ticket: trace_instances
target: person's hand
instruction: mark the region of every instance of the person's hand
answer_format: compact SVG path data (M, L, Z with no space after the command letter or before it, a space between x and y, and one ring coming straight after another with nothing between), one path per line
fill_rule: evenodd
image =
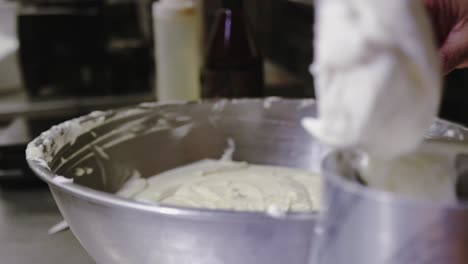
M460 68L468 67L468 0L423 0L424 3L428 11L434 27L439 46L444 75L455 69Z

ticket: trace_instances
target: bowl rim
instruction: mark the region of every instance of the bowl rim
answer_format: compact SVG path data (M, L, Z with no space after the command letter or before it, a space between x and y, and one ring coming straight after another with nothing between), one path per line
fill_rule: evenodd
M50 188L87 201L102 205L165 215L169 216L196 219L223 220L236 221L244 219L251 221L259 220L264 221L267 219L287 221L307 221L316 220L318 216L318 211L308 212L282 212L276 213L268 212L240 211L212 209L181 207L161 204L151 204L117 196L117 195L98 190L71 182L64 182L53 180L58 175L51 170L46 160L44 152L41 156L34 158L26 155L26 159L29 166L36 175L42 180L48 184ZM149 111L165 106L181 106L189 104L204 104L209 103L213 104L218 103L225 104L226 102L235 103L249 103L258 102L271 104L279 101L286 102L298 102L306 105L315 105L315 100L311 99L284 99L276 97L269 97L262 99L221 99L185 102L181 101L163 102L147 102L137 105L146 107ZM29 143L27 147L26 152L41 145L44 140L48 139L47 134L54 129L66 129L66 123L71 121L90 120L95 120L100 117L94 113L89 114L67 121L61 123L44 132ZM118 113L127 110L131 109L138 106L131 107L126 107L110 110ZM131 113L125 117L141 114L142 113Z

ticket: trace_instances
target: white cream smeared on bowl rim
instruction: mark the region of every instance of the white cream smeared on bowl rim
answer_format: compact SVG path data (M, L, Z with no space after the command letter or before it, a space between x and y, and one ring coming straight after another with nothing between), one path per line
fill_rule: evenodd
M172 180L167 177L155 177L144 180L136 169L132 177L118 194L124 197L134 198L140 201L188 207L249 211L270 212L276 214L288 212L306 212L317 211L319 204L319 178L317 174L292 169L269 166L263 166L231 161L235 148L235 142L231 139L227 139L228 146L221 160L207 160L179 168L179 171L191 166L199 172L180 174ZM90 134L96 139L108 136L107 134L98 135L95 129L107 123L127 116L131 116L154 111L153 109L172 104L162 103L142 103L140 107L121 111L94 112L89 115L71 120L56 126L45 132L28 146L27 159L49 170L53 162L55 172L68 161L62 159L58 161L53 160L67 144L72 145L81 135ZM156 129L170 130L175 136L184 137L192 128L190 117L180 116L170 116L169 119L180 120L184 124L175 127L166 122L158 122L154 128L146 129L145 133L150 132ZM133 130L132 125L142 121L133 120L129 123L124 123L109 133L117 133L118 129L125 132L100 146L92 144L86 148L94 148L99 147L98 151L104 158L109 143L116 144L123 140L129 140ZM157 193L151 194L152 187L151 182L155 181L159 183L163 178L170 185L178 180L187 181L187 184L180 184L178 189L173 192L173 196L165 199L153 199ZM68 177L81 177L94 171L94 168L77 167L66 178L58 175L52 180L56 184L68 184L73 185L73 179ZM226 100L213 103L212 111L216 114L225 111L222 106ZM278 98L271 98L264 103L263 107L268 108L282 100ZM313 100L303 100L297 102L304 107L313 104ZM137 195L135 191L147 187L151 187L146 190L145 195ZM233 103L249 103L251 100L234 100ZM218 184L219 190L212 191L212 184ZM65 159L72 159L77 153L73 153ZM169 111L163 111L164 116L168 114L176 114ZM167 175L174 173L170 171L162 174ZM87 151L79 148L78 152ZM190 197L197 196L195 200Z

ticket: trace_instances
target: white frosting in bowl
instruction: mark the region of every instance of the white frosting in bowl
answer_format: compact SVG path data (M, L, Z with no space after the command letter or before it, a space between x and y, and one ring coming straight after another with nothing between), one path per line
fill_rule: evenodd
M320 204L320 178L318 174L294 169L280 167L255 165L241 162L210 160L205 160L159 174L147 179L143 179L137 175L127 182L117 194L123 197L132 198L143 202L156 203L186 207L233 210L242 211L254 211L267 212L273 210L286 212L290 211L297 212L318 211Z

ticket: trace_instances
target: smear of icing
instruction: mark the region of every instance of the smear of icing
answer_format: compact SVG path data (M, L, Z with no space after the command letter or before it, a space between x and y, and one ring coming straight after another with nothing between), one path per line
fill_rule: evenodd
M271 108L272 104L275 102L281 101L281 98L279 97L268 97L264 99L263 104L264 108L268 109Z
M227 141L227 145L228 145L226 149L225 149L223 154L221 158L219 159L222 161L232 161L233 159L233 155L235 151L235 147L236 148L234 140L232 138L228 138Z
M130 178L121 188L116 194L117 195L121 197L128 198L133 198L134 196L148 187L148 183L146 179L142 178L140 172L136 170L134 170L131 177Z
M100 157L106 160L110 160L110 157L109 156L102 147L95 145L93 145L93 149L95 150L99 157Z
M128 109L117 112L111 110L107 111L95 111L85 116L75 118L58 125L52 127L48 130L44 132L37 138L27 145L26 156L27 160L33 161L41 166L48 168L48 165L63 147L68 144L73 145L79 137L87 133L91 133L96 139L99 136L92 130L98 127L122 118L149 112L149 109L137 108Z
M44 132L36 139L30 143L28 145L26 152L27 159L34 161L48 168L48 163L50 163L59 151L67 144L71 144L75 143L76 139L80 136L103 124L106 119L96 117L104 117L114 113L111 111L104 112L98 111L100 112L93 112L86 116L70 120L58 125L54 126L49 130Z
M58 175L53 178L53 181L58 184L67 184L72 183L74 182L73 178L68 178L61 176Z
M187 122L192 120L193 119L189 116L175 116L175 118L174 119L179 122Z
M48 231L48 235L53 235L63 231L67 230L69 227L68 223L64 220L63 220L52 226Z
M165 101L149 102L144 102L138 105L141 107L146 108L155 108L160 106L175 105L183 105L188 103L186 101L174 100L163 100Z
M316 103L314 102L316 101L312 100L306 99L308 100L301 100L300 104L298 105L298 109L301 109L309 107L314 105Z
M274 218L281 218L285 216L287 212L284 210L283 210L276 205L271 205L267 208L266 212L268 215Z
M171 129L171 133L174 137L178 138L182 138L187 136L190 132L194 126L194 125L195 124L192 123L188 124Z
M87 175L89 175L93 173L94 169L90 167L77 167L75 170L74 176L75 175L77 177L81 177Z
M220 112L224 111L225 108L229 101L225 99L221 100L220 100L216 102L212 105L212 111L216 112Z

